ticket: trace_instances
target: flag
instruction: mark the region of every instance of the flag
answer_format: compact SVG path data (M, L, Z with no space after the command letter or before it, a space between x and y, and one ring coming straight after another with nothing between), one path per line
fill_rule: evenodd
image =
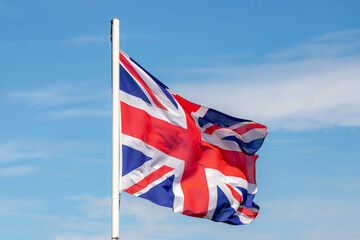
M263 125L244 119L236 118L206 107L191 102L181 97L173 92L123 52L120 52L120 92L123 151L122 178L122 190L130 194L147 199L159 205L172 208L174 212L190 216L209 219L218 222L223 222L235 225L248 224L257 216L260 207L253 202L257 189L255 177L255 162L258 156L254 154L261 146L267 133L267 128Z

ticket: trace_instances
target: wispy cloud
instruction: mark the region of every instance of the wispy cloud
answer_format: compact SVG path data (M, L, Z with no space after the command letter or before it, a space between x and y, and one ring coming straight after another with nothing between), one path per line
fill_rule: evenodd
M0 216L10 215L14 215L17 216L23 214L27 214L39 209L43 208L44 204L44 202L40 199L36 198L16 197L8 198L10 197L0 197Z
M10 141L0 144L0 162L8 162L20 159L41 159L48 158L49 156L47 152L44 152L43 148L35 147L32 141Z
M302 52L297 45L294 49L291 59L285 57L281 60L249 65L232 65L225 67L196 68L183 70L182 77L187 76L191 79L197 78L206 80L206 82L184 82L171 88L181 95L208 106L224 110L231 114L241 117L253 119L269 125L271 129L280 128L299 130L335 126L360 126L360 76L360 54L355 53L359 47L360 37L359 30L353 30L344 32L332 33L318 37L318 44L316 48L320 49L315 55L312 50ZM341 40L341 36L347 36L349 44L343 49ZM301 59L294 59L293 56L301 54ZM289 55L290 50L286 50L282 56ZM302 48L312 47L303 43ZM335 46L329 49L327 42ZM336 54L330 52L337 48ZM350 50L355 50L352 55Z
M95 233L108 232L109 228L109 224L107 222L93 221L86 220L86 218L82 219L78 217L71 217L68 219L66 219L58 223L58 227L63 231L67 232L74 231L78 232L80 231L84 233Z
M131 196L126 193L125 192L126 196L123 201L125 202L121 206L121 210L120 210L125 220L127 217L131 217L135 218L142 223L147 226L151 226L166 222L170 215L175 214L169 208L165 208L155 205L147 200L142 199ZM155 209L157 213L155 216L153 213Z
M47 113L43 115L51 118L62 119L75 118L92 117L96 118L109 117L111 116L111 110L94 109L90 109L81 108L77 109L70 109L54 111L47 112Z
M287 60L293 58L297 59L301 58L318 57L324 58L325 57L332 57L343 56L347 54L352 54L356 51L360 51L360 29L351 29L343 31L331 32L326 34L311 38L306 41L285 49L283 51L270 55L272 60L280 59Z
M104 162L93 157L86 156L87 154L96 155L96 151L94 146L99 146L99 143L88 142L84 141L74 141L76 140L66 141L40 140L33 139L31 140L14 140L6 142L0 143L0 163L3 163L17 161L42 160L57 159L67 159L97 163L102 163Z
M281 219L282 222L290 222L292 223L290 235L286 239L290 238L315 240L316 239L329 239L333 240L341 238L352 239L356 239L360 236L360 232L356 228L357 223L351 220L356 219L360 212L353 204L344 202L343 198L325 198L309 197L307 198L301 198L291 199L287 198L263 204L262 207L262 216L264 221L271 221L271 219ZM279 226L273 229L273 231L280 231L284 228ZM358 196L353 199L354 203L358 201ZM302 226L300 230L297 226ZM284 230L283 234L287 234Z
M15 176L26 175L38 173L40 170L41 169L37 166L15 166L17 167L12 167L0 168L0 176L4 177Z
M91 234L75 233L71 233L71 232L69 233L62 233L57 235L53 238L51 239L56 240L105 240L110 238L111 236L108 234L95 234L97 235Z
M51 86L38 89L21 90L12 92L8 94L8 97L13 100L22 101L32 106L39 107L49 107L67 104L72 103L95 102L102 102L109 97L108 91L104 89L100 89L96 86L90 83L80 83L78 84L72 84Z
M111 198L109 197L95 197L91 195L81 195L77 196L68 196L64 197L65 200L74 201L75 201L79 202L78 207L79 210L87 215L87 217L92 218L101 218L105 216L106 217L111 215Z
M95 84L89 83L81 83L77 84L59 85L35 89L14 91L6 95L13 102L21 102L35 108L41 112L40 115L47 118L56 119L83 118L83 117L98 118L107 117L111 115L110 106L104 107L105 103L110 100L109 90L99 87Z
M104 239L108 239L110 236L110 231L111 227L110 223L111 209L111 197L96 197L92 195L88 194L87 195L67 196L62 198L65 200L70 202L71 206L73 206L73 214L59 220L57 224L59 230L54 235L52 239L56 240L69 239Z
M109 221L110 211L110 198L98 198L87 195L82 196L67 197L68 200L74 200L76 204L71 203L70 208L73 207L73 212L62 215L52 212L51 214L47 214L47 202L42 199L27 197L0 197L0 221L7 221L7 217L26 218L36 221L29 230L28 230L30 234L35 229L40 229L46 226L51 226L51 234L48 239L77 239L109 239L111 226ZM107 209L109 213L106 213L106 219L104 218L102 213L93 215L90 215L96 211L90 208L95 208L97 211L105 213ZM13 225L6 225L10 231L16 230L18 226ZM87 209L80 207L84 203ZM41 222L38 221L46 221L46 225ZM77 207L80 211L76 211ZM48 225L50 220L52 222Z

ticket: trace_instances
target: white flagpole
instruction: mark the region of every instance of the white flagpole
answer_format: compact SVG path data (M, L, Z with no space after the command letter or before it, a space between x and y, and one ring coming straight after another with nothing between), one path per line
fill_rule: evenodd
M121 131L121 125L119 87L119 82L120 78L119 73L119 63L120 65L119 56L120 49L119 44L119 18L115 18L111 20L112 64L112 240L119 240L119 216L120 204L121 182L121 171L122 167L121 160L122 156L121 145L121 139L120 135Z

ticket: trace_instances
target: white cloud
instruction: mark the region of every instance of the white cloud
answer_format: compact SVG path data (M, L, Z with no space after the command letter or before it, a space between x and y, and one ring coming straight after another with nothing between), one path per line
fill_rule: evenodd
M31 106L40 107L51 107L60 105L69 104L88 102L102 102L110 98L109 92L94 85L90 83L82 83L80 84L72 84L64 85L50 86L45 88L39 89L22 90L9 93L8 96L11 99L25 102L26 103Z
M105 88L100 87L93 83L80 83L78 84L74 84L51 86L39 89L21 90L12 92L7 95L12 101L19 101L23 102L29 106L34 107L41 111L40 115L47 118L56 119L83 118L102 118L111 116L111 106L105 107L101 107L108 101L110 105L111 95L110 90L105 90ZM90 104L94 107L89 107Z
M293 239L295 238L300 240L305 239L309 240L324 239L336 240L337 239L358 239L360 232L356 227L357 223L353 221L360 213L359 209L355 205L351 204L359 201L358 197L353 198L351 203L344 200L340 194L338 199L337 196L328 198L322 197L308 197L293 199L286 198L263 204L262 207L262 214L258 216L263 218L263 222L274 220L284 223L291 223L290 229L292 236L288 236ZM274 227L273 231L281 231L284 227L280 225ZM301 225L301 229L297 228Z
M74 233L62 233L51 239L56 240L106 240L110 239L111 235L110 237L108 234L95 234L97 235L92 234Z
M83 212L90 218L97 218L106 217L111 215L111 197L95 197L91 195L82 195L80 196L68 196L63 198L66 200L79 201L80 203L78 209Z
M39 140L34 139L32 140L14 140L7 142L0 143L0 163L19 161L39 160L58 159L67 159L97 163L103 163L104 161L90 157L86 154L95 154L98 148L100 143L81 141L69 140L71 141L65 141Z
M130 195L126 193L123 193L124 198L122 203L120 206L121 218L122 216L124 220L127 217L134 217L145 225L148 226L152 226L158 224L163 224L168 220L166 220L170 215L174 214L171 209L167 208L161 207L150 202L150 201L135 197ZM156 212L156 214L153 213Z
M97 221L90 221L85 219L87 218L82 219L78 217L70 217L70 218L63 221L58 222L58 226L61 230L70 231L93 232L91 233L98 232L106 232L107 229L108 231L109 225L110 224L106 223Z
M111 227L110 223L111 215L111 197L95 197L91 195L79 195L77 196L67 196L62 199L69 201L74 208L73 214L61 219L57 222L58 229L57 233L53 237L54 240L71 239L101 239L109 239Z
M283 51L275 54L269 55L274 59L282 59L287 60L291 58L328 57L341 56L345 54L351 54L355 50L360 50L360 29L350 29L348 30L328 33L326 34L311 38L304 42L283 50Z
M40 168L36 166L18 166L14 167L0 168L0 176L13 176L26 175L38 173L40 170Z
M44 204L44 202L40 199L34 198L20 197L11 197L13 198L5 197L0 197L0 216L11 215L18 216L22 216L39 209L43 208Z
M201 104L221 110L233 115L254 120L267 124L271 129L280 128L298 130L337 126L360 126L360 55L355 52L360 49L360 29L342 32L329 34L316 38L318 52L314 53L312 42L305 44L301 47L295 46L293 52L287 50L280 54L300 57L300 59L284 59L258 64L221 67L206 67L183 70L182 77L206 79L206 82L182 82L171 88L176 92L188 99ZM336 41L342 36L347 36L348 43L344 50L341 42ZM304 51L300 50L307 47L311 50ZM330 41L333 47L327 46ZM354 50L354 54L350 54L350 50ZM336 53L330 52L336 49Z
M49 154L42 149L37 147L33 145L33 142L21 141L11 141L1 144L0 145L0 162L8 162L20 159L41 159L48 158Z
M52 111L48 112L43 115L52 118L60 119L77 118L92 117L94 118L111 117L111 110L95 109L90 109L80 108L76 109L71 109Z

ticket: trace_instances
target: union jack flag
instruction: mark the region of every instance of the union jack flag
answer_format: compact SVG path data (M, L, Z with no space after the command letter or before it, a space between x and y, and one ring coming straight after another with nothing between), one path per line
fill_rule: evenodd
M122 184L122 190L130 194L147 199L159 205L170 207L175 212L190 216L204 218L219 222L223 222L236 225L250 223L257 215L260 207L253 202L257 188L255 178L255 162L258 156L254 154L261 146L267 133L266 127L252 121L229 116L210 108L204 107L186 100L173 92L123 52L120 52L120 95L122 118L123 161Z

